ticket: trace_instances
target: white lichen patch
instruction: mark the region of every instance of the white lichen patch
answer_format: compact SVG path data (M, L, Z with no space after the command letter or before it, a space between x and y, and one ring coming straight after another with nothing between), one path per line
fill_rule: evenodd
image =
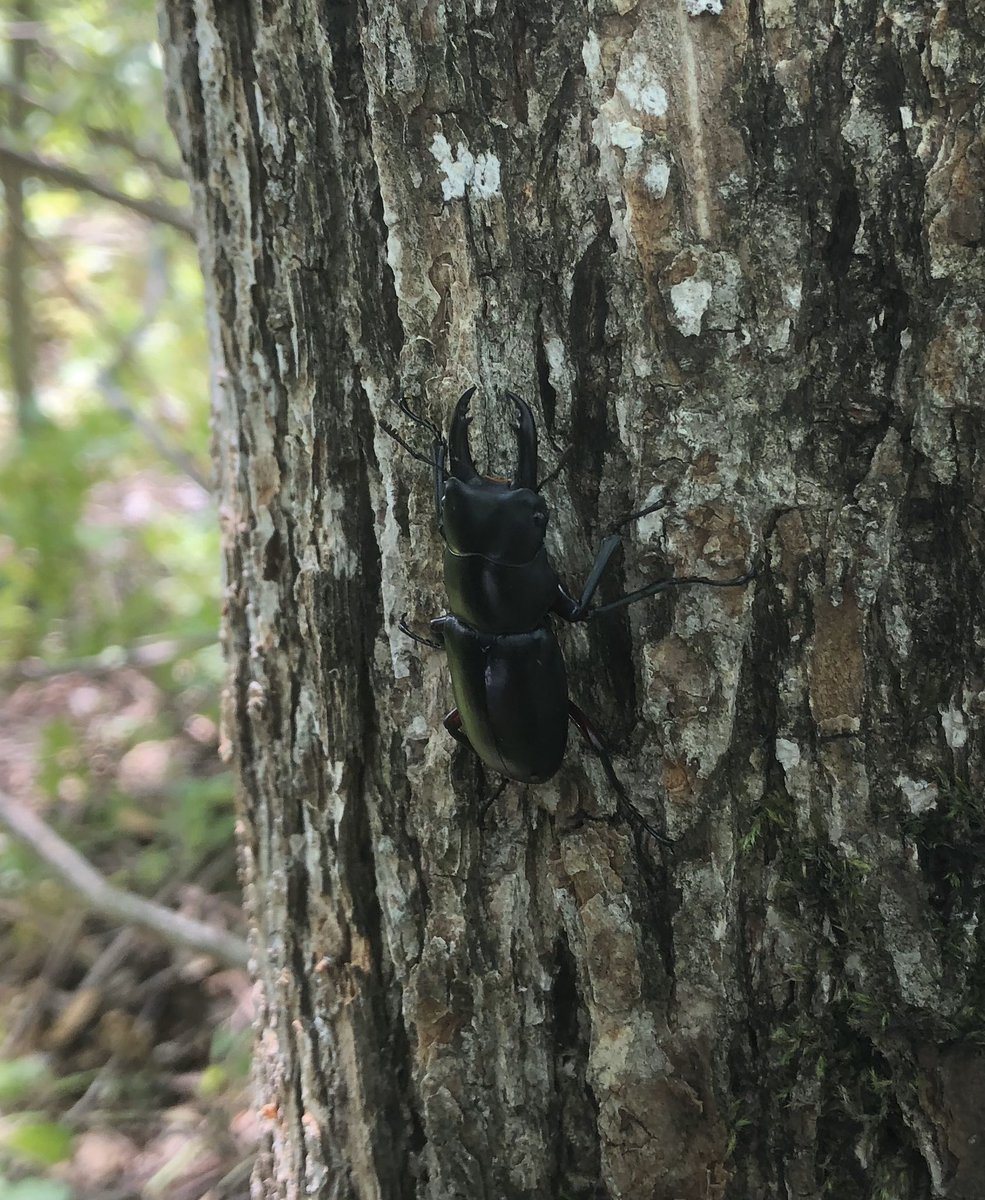
M766 341L767 346L770 351L775 353L780 351L788 345L790 338L791 326L791 322L789 318L784 318L774 326L768 335Z
M664 199L668 189L670 176L670 166L664 159L655 159L646 169L642 177L644 186L651 195L658 199Z
M830 780L830 792L825 811L821 818L832 846L838 846L844 858L861 860L863 856L858 851L856 840L859 831L864 828L869 810L869 781L864 763L846 759L835 742L821 744L816 751L816 763Z
M670 290L672 310L671 319L680 332L685 336L697 336L701 331L702 318L711 301L713 289L709 282L692 278L674 285Z
M458 144L457 149L454 153L446 138L441 134L435 133L430 150L444 176L442 183L443 196L446 201L463 198L467 184L471 181L475 168L475 159L462 143Z
M353 577L358 576L360 569L358 556L341 531L343 526L339 517L347 508L347 495L343 488L326 485L321 494L321 535L319 549L322 561L328 564L331 571L337 578ZM311 571L319 571L319 565L316 561L311 567Z
M909 658L912 647L912 637L910 627L906 618L906 613L902 606L897 604L890 607L887 611L885 622L885 627L888 638L899 658L904 659Z
M491 153L487 152L476 157L472 188L481 199L489 199L501 193L501 172L500 163L497 157Z
M430 735L430 729L427 722L423 716L419 714L413 717L406 730L406 737L410 740L416 740L427 741Z
M253 88L257 117L257 123L259 132L273 151L277 160L281 162L283 155L284 141L282 124L275 120L271 120L266 112L263 93L258 83L254 82Z
M568 374L568 363L565 344L559 337L551 336L545 342L545 354L553 384L555 377L560 378Z
M294 716L295 737L292 749L292 758L296 765L301 765L309 754L313 745L318 745L323 751L327 750L322 740L319 715L322 710L321 699L310 686L302 686L299 690L298 699L295 707Z
M884 921L887 941L902 999L915 1008L933 1009L939 1000L938 983L941 967L939 950L914 908L912 898L886 888L879 901L879 909Z
M551 334L544 339L544 352L547 365L548 377L552 387L559 393L570 392L573 376L564 341L555 334Z
M896 782L902 792L911 813L915 815L920 815L936 807L939 792L936 785L926 780L911 778L902 774L897 777Z
M685 9L689 16L694 17L699 16L705 13L709 13L716 16L721 14L723 7L722 0L685 0Z
M668 93L656 75L648 58L640 54L635 54L620 66L616 81L616 91L623 101L631 110L653 117L663 117L668 111Z
M842 135L862 158L870 163L878 163L887 151L889 143L888 131L880 112L866 107L859 94L855 93L850 104L848 119L842 123Z
M638 152L643 146L643 132L641 128L624 119L610 123L609 128L609 139L611 144L627 152Z
M665 522L665 509L658 509L637 520L636 525L637 535L641 542L646 543L656 540L663 534ZM641 507L646 508L657 503L664 494L664 487L660 485L651 488Z
M590 32L581 49L586 69L597 96L598 112L592 126L593 141L599 152L600 174L604 182L612 215L611 233L623 255L633 253L636 210L645 192L657 199L664 199L669 181L669 167L657 150L664 133L654 125L654 119L667 115L669 100L667 90L661 82L649 57L637 51L625 53L620 63L611 95L603 99L607 81L598 38ZM644 212L641 217L645 228L648 215Z
M698 246L692 246L681 252L669 266L667 275L679 281L663 288L671 321L684 336L697 336L700 332L720 331L729 336L739 335L743 341L748 341L741 327L743 308L743 278L741 265L733 255L723 252L709 252ZM685 272L688 278L679 278Z
M596 79L601 73L601 48L599 40L594 31L589 31L582 48L582 57L589 78Z
M445 202L464 198L468 188L480 199L488 199L501 193L500 162L491 152L484 152L475 157L462 141L458 143L454 151L443 134L436 132L429 151L443 174L442 192Z
M383 218L387 233L386 255L388 264L394 276L394 284L398 297L402 296L403 290L403 243L396 230L397 220L397 214L389 208L384 197L383 204Z
M409 877L406 864L401 858L392 839L384 833L379 839L374 850L374 861L385 934L393 960L405 968L420 956L420 940L414 914L412 895L413 879Z
M966 745L968 738L967 720L963 711L953 700L947 709L939 708L942 728L949 748L953 750L960 749Z
M631 367L634 375L638 378L649 378L653 373L653 361L648 350L639 346L635 346L632 351L631 358Z
M785 773L799 765L801 761L801 753L799 745L794 741L784 738L777 738L775 744L776 757Z

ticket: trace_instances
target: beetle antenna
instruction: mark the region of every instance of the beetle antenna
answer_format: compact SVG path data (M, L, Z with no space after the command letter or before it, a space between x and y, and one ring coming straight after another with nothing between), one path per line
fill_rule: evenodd
M566 460L570 455L573 449L573 445L569 444L562 452L555 468L541 481L537 485L533 490L539 493L544 488L558 477L566 464Z
M479 812L478 823L480 829L484 828L485 819L489 810L495 801L500 798L510 781L508 777L504 777L500 784L492 794L484 802ZM486 778L485 771L481 772L484 782ZM482 760L478 760L480 764Z
M410 419L416 424L429 432L437 441L444 442L444 437L442 432L437 425L427 418L415 412L410 408L405 399L402 397L397 399L396 403L398 408Z
M642 832L653 838L660 845L671 849L675 844L674 840L659 832L630 801L617 777L617 808L625 821L639 836Z
M415 460L433 467L434 460L421 454L412 447L387 423L381 420L378 422L383 431L387 434L410 454Z

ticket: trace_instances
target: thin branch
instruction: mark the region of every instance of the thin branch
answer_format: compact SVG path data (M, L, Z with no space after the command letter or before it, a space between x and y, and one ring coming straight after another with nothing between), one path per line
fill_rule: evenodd
M212 496L212 486L208 475L199 468L193 456L162 434L158 422L139 413L129 401L116 381L116 376L125 365L140 370L136 355L140 342L151 326L162 292L160 281L152 277L156 273L151 270L145 302L145 316L135 327L122 336L114 330L109 331L118 343L117 352L112 361L99 371L95 383L109 406L136 426L163 458L191 479L208 494ZM45 244L37 240L31 243L32 250L58 274L64 295L99 325L110 325L102 309L70 282L60 257Z
M131 422L143 435L159 455L192 480L208 495L213 494L209 479L202 473L189 455L162 436L154 422L140 413L127 399L121 388L113 380L112 375L123 363L119 360L101 372L97 379L97 385L108 406Z
M119 130L88 125L84 125L83 129L92 142L98 145L106 145L123 151L131 156L137 162L156 171L163 176L176 182L186 183L186 176L181 166L177 163L166 159L145 144L133 141L127 134Z
M219 1197L239 1194L243 1184L247 1183L252 1172L255 1161L255 1155L251 1155L238 1163L213 1185L211 1191Z
M124 365L133 358L142 340L155 321L158 310L167 290L163 256L151 245L142 319L120 340L115 358L100 370L96 382L108 405L133 423L162 457L197 483L208 494L212 494L209 480L197 467L192 457L160 434L156 424L138 411L130 402L115 380Z
M249 961L249 948L242 939L198 920L174 912L110 884L90 863L27 807L0 791L0 823L28 846L44 862L93 910L121 923L140 927L159 936L173 946L206 954L229 966L245 968Z
M52 159L20 151L0 139L0 166L18 170L24 175L42 179L73 190L87 191L142 215L155 222L166 224L193 238L194 229L190 216L184 212L164 203L130 196L102 181Z
M25 107L52 113L55 111L33 96L24 84L18 80L16 71L14 78L0 78L0 89L9 96L15 98Z
M19 430L24 433L39 422L34 385L34 332L27 283L27 256L30 246L30 235L26 227L24 206L23 172L6 164L0 171L5 199L8 225L5 250L6 304L10 335L8 348L11 378L15 395ZM10 54L15 83L23 86L27 76L28 60L34 43L29 39L11 41ZM19 95L11 93L8 99L7 112L7 126L16 136L23 127L28 107ZM31 16L29 0L20 0L18 6L19 14L27 18Z
M167 178L180 182L186 181L180 164L165 158L154 149L141 142L135 141L123 131L104 127L82 124L81 128L94 143L108 145L122 150L139 162L154 169ZM66 107L49 104L14 79L0 77L0 90L17 99L23 106L43 112L57 118L66 116Z

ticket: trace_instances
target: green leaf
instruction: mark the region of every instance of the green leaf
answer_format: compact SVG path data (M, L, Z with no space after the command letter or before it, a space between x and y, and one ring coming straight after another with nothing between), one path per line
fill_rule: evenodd
M6 1150L13 1155L36 1164L49 1166L64 1160L71 1155L73 1138L70 1130L61 1124L40 1119L25 1119L19 1121L3 1132L2 1139Z
M0 1175L0 1196L5 1200L71 1200L72 1192L67 1184L36 1178L29 1178L16 1183L9 1182Z
M0 1105L9 1105L20 1100L43 1083L48 1082L51 1077L47 1063L41 1055L30 1055L0 1062Z

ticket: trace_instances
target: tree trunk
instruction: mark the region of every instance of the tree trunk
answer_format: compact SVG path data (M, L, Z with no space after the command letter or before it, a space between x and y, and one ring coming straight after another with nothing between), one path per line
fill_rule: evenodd
M163 0L172 112L195 192L215 358L215 447L227 556L225 728L242 778L241 848L262 1003L256 1070L267 1133L253 1187L259 1198L653 1200L980 1199L985 1192L985 1002L983 750L983 237L985 7L965 0L931 10L908 0L493 3ZM445 427L455 398L471 382L481 385L472 442L493 471L513 457L505 387L536 404L545 472L572 448L551 491L550 553L572 588L581 587L601 534L616 516L666 493L674 505L629 530L610 596L667 573L735 576L758 557L761 573L747 589L679 589L562 635L573 697L607 732L634 806L676 840L669 852L626 826L598 763L573 739L560 775L543 787L499 786L439 726L452 701L444 655L412 645L395 624L404 611L421 631L444 604L430 474L381 430L381 420L428 448L392 403L400 394Z

